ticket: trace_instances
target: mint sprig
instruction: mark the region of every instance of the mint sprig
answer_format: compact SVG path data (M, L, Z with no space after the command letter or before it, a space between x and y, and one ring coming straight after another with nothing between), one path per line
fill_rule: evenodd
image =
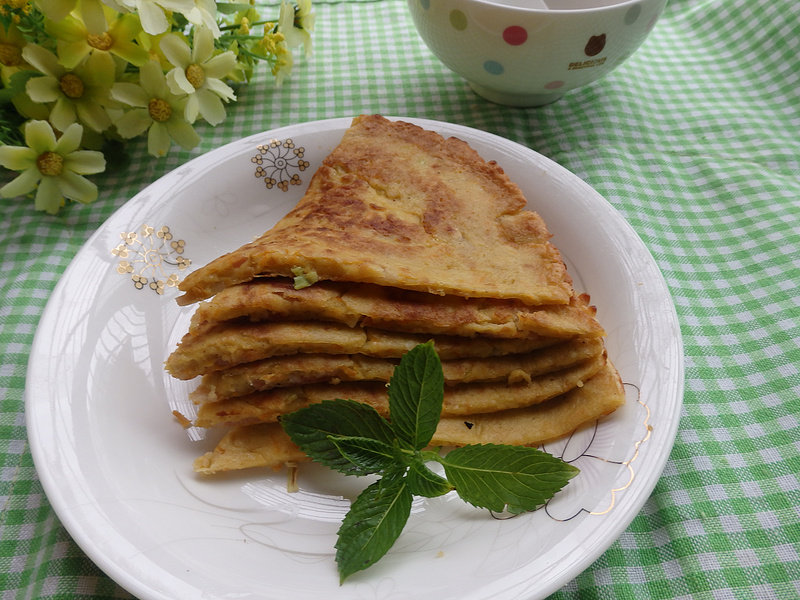
M281 417L281 424L294 443L314 460L347 475L381 475L379 479L367 487L354 501L338 532L336 559L341 583L349 576L374 564L389 550L401 533L409 517L413 496L436 497L454 490L465 501L477 507L516 513L534 510L543 504L579 472L577 468L536 448L492 444L470 445L454 449L443 456L437 451L426 449L434 434L441 415L444 392L444 380L441 364L431 341L409 351L396 367L388 387L390 421L386 420L371 406L350 400L337 399L314 404ZM444 467L445 477L438 475L426 465L433 461Z

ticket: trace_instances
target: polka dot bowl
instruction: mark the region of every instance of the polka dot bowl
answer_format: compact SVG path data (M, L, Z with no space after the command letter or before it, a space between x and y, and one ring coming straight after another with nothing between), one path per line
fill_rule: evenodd
M668 0L407 0L411 15L420 37L435 55L450 69L463 77L478 95L498 104L525 107L544 105L556 100L569 91L600 79L624 62L646 39Z

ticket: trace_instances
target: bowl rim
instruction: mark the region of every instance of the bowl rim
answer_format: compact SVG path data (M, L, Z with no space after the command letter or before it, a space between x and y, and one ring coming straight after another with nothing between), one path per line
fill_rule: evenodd
M488 7L499 8L515 12L527 14L538 14L545 15L556 14L560 15L569 14L592 14L611 11L639 4L644 4L650 2L657 2L660 0L619 0L613 4L595 7L579 8L543 8L518 6L507 2L514 0L460 0L466 4L471 3Z

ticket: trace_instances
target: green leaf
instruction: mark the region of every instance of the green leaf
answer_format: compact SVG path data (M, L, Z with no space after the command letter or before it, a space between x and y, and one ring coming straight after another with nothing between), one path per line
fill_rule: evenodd
M391 445L373 438L353 436L329 436L330 441L335 445L342 457L352 462L352 469L349 473L367 475L388 470L395 466L398 460L395 448Z
M338 533L336 560L341 582L354 573L370 566L379 560L391 547L400 534L409 517L413 497L404 478L397 476L383 478L367 487L356 499L344 519Z
M428 342L417 346L404 355L395 369L389 385L389 403L392 427L399 438L409 443L417 450L424 448L431 440L441 415L443 399L444 378L440 361L434 349L433 342Z
M447 479L454 485L460 497L471 504L498 512L506 509L515 513L534 510L548 500L580 471L576 468L538 449L527 447L487 444L466 446L452 450L440 462L444 467Z
M343 455L332 439L347 436L370 438L392 445L396 436L386 420L368 405L350 400L338 400L320 402L282 416L280 422L286 432L295 444L314 460L343 473L358 475L364 474L349 458Z
M245 3L237 3L217 2L216 7L217 11L222 14L234 14L240 12L246 12L252 8L251 4Z
M454 486L446 479L431 471L425 464L420 461L415 461L410 465L406 477L409 489L413 495L423 496L431 498L443 495L454 489Z
M32 70L23 70L15 73L10 77L6 85L0 88L0 104L10 103L12 98L18 94L23 93L28 80L33 77L42 76L42 74Z

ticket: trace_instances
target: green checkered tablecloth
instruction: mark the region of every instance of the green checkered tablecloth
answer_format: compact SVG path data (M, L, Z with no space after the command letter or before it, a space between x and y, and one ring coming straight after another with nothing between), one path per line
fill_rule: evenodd
M29 201L0 199L0 531L0 596L3 600L57 598L130 598L83 555L51 510L35 471L25 430L23 398L28 357L37 323L56 282L84 242L111 213L150 182L200 154L248 134L298 122L367 113L437 119L472 126L518 141L563 165L598 190L621 212L651 250L673 294L685 344L686 390L677 439L662 476L649 500L624 533L596 562L552 597L561 600L595 598L787 599L800 597L800 192L800 3L795 0L672 0L644 46L606 79L572 92L554 104L534 109L510 109L484 102L432 56L417 36L403 0L317 1L313 57L298 60L293 75L279 91L264 77L242 89L224 124L199 129L204 140L193 152L174 150L161 160L147 158L144 140L128 145L132 160L95 178L102 193L94 205L70 205L56 217L35 212Z

